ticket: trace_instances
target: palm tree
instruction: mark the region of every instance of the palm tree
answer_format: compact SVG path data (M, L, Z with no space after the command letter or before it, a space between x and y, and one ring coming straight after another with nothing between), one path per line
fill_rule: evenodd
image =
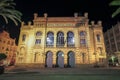
M13 1L15 0L0 0L0 16L2 16L6 23L7 25L8 21L8 20L12 20L15 24L17 27L18 23L17 21L21 22L21 19L22 13L15 9L14 5L15 6L16 5Z
M119 6L117 10L112 14L112 18L113 18L120 13L120 0L114 0L108 5L113 6Z

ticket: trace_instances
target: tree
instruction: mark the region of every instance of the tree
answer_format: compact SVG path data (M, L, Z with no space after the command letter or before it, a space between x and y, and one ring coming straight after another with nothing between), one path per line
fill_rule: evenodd
M0 74L3 74L5 69L4 67L3 60L7 58L7 57L4 53L0 53Z
M14 5L15 6L16 5L13 1L15 0L0 0L0 16L2 16L6 23L7 25L8 23L9 18L11 20L15 23L16 27L18 24L17 20L18 21L21 22L21 19L22 13L15 9Z
M6 59L7 57L4 53L0 53L0 60Z
M113 18L120 13L120 4L120 0L114 0L108 5L113 6L119 6L116 10L117 11L113 12L112 17Z

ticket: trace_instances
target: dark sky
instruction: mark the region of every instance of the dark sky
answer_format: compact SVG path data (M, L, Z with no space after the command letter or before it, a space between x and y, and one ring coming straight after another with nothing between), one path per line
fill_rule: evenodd
M115 24L120 17L120 16L116 16L114 19L112 18L111 17L112 12L116 10L118 8L116 7L110 7L108 4L113 0L14 0L16 4L16 9L22 12L23 13L22 20L26 22L31 21L32 21L34 12L39 14L39 16L43 16L44 13L48 13L48 18L49 16L52 17L53 16L57 17L61 16L62 17L67 16L65 17L73 16L75 11L79 13L79 15L83 15L84 12L88 12L90 22L91 20L95 20L97 22L98 20L102 20L103 24L103 29L104 33L107 29L111 28L111 26ZM17 27L13 26L9 28L9 32L11 32L11 36L14 37L18 38L20 25L19 27Z

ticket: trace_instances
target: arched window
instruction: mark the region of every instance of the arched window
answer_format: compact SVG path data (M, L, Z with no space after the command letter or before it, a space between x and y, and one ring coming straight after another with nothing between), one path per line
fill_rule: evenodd
M48 32L47 34L46 45L49 46L53 46L54 44L54 36L53 32Z
M57 46L64 46L64 33L62 32L58 32L57 37Z
M42 32L38 31L37 30L36 35L37 37L42 35Z
M86 45L86 32L85 31L81 31L79 35L80 37L80 45L81 47L85 47Z
M75 42L74 37L74 33L72 32L68 32L67 35L67 46L70 47L74 46Z
M22 38L23 43L26 39L26 34L23 34L22 37Z
M86 33L85 31L81 31L80 34L81 37L85 37Z
M96 37L97 38L97 42L100 42L100 34L97 34Z

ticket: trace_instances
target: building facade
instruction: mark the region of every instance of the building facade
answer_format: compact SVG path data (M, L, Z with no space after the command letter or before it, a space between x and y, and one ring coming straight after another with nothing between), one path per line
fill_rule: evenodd
M28 22L28 25L25 25L23 21L21 24L21 27L19 39L18 48L17 63L19 64L21 63L36 64L34 63L39 64L44 67L44 66L49 67L57 66L58 67L63 67L68 66L73 67L77 67L81 64L92 64L97 62L104 63L105 59L106 59L106 55L104 43L104 39L102 29L102 22L100 21L99 20L97 24L94 24L94 21L91 22L91 25L89 25L88 13L84 13L84 16L78 16L77 12L76 14L75 12L74 17L48 17L46 13L45 12L44 17L39 17L35 12L34 17L33 24L30 23L32 22Z
M8 62L5 64L10 65L14 64L16 59L17 47L15 43L15 40L17 39L14 39L10 38L10 36L8 32L4 31L0 32L0 53L5 53L7 56L6 62Z
M112 26L112 28L108 30L104 33L104 37L105 41L106 51L108 55L108 56L113 55L117 55L114 53L118 53L119 52L120 54L120 23L119 21L116 25Z

